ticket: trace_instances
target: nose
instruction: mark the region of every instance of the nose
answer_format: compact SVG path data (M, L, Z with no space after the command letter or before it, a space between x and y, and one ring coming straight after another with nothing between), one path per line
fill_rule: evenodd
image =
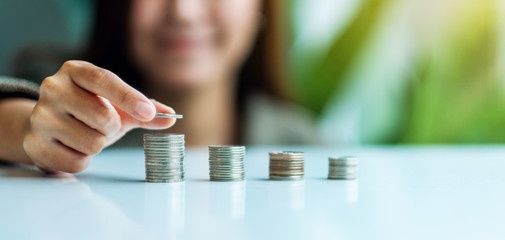
M168 0L168 18L174 21L184 23L188 23L202 15L203 9L203 1L199 0Z

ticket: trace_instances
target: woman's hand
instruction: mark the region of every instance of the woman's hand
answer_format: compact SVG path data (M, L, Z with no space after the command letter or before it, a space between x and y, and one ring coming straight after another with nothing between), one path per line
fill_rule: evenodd
M153 129L162 129L170 127L175 123L175 119L154 118L156 111L170 113L174 113L173 109L153 100L149 100L138 91L128 85L112 72L83 61L67 61L56 74L45 79L42 83L40 89L40 97L32 112L30 119L30 127L23 141L23 149L37 167L49 172L56 172L60 171L74 173L84 170L89 164L93 156L117 140L130 130L137 127Z

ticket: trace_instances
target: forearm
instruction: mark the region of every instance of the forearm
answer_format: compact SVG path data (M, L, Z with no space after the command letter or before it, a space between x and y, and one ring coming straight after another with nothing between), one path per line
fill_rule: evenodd
M28 157L23 148L23 140L30 127L30 115L36 103L34 100L18 98L1 99L0 102L0 161L5 161L28 164L33 164L32 160Z

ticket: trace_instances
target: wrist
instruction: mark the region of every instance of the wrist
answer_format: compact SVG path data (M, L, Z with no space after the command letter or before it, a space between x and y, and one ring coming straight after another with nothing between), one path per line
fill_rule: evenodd
M4 99L0 100L0 116L8 116L6 117L0 118L0 159L12 162L27 164L33 164L33 162L27 154L23 145L24 138L30 129L30 116L36 103L34 100L17 98L10 99Z

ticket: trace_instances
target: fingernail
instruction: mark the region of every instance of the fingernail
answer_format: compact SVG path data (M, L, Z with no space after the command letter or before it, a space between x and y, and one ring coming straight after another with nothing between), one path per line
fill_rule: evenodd
M167 106L167 108L169 111L170 112L174 114L176 113L174 109L170 107Z
M173 108L168 106L165 104L160 102L155 99L149 99L152 101L161 105L168 110L163 110L163 112L166 112L174 114L176 113L174 109Z
M144 102L138 102L136 106L135 111L137 114L143 118L147 119L151 119L154 117L155 113L153 106Z

